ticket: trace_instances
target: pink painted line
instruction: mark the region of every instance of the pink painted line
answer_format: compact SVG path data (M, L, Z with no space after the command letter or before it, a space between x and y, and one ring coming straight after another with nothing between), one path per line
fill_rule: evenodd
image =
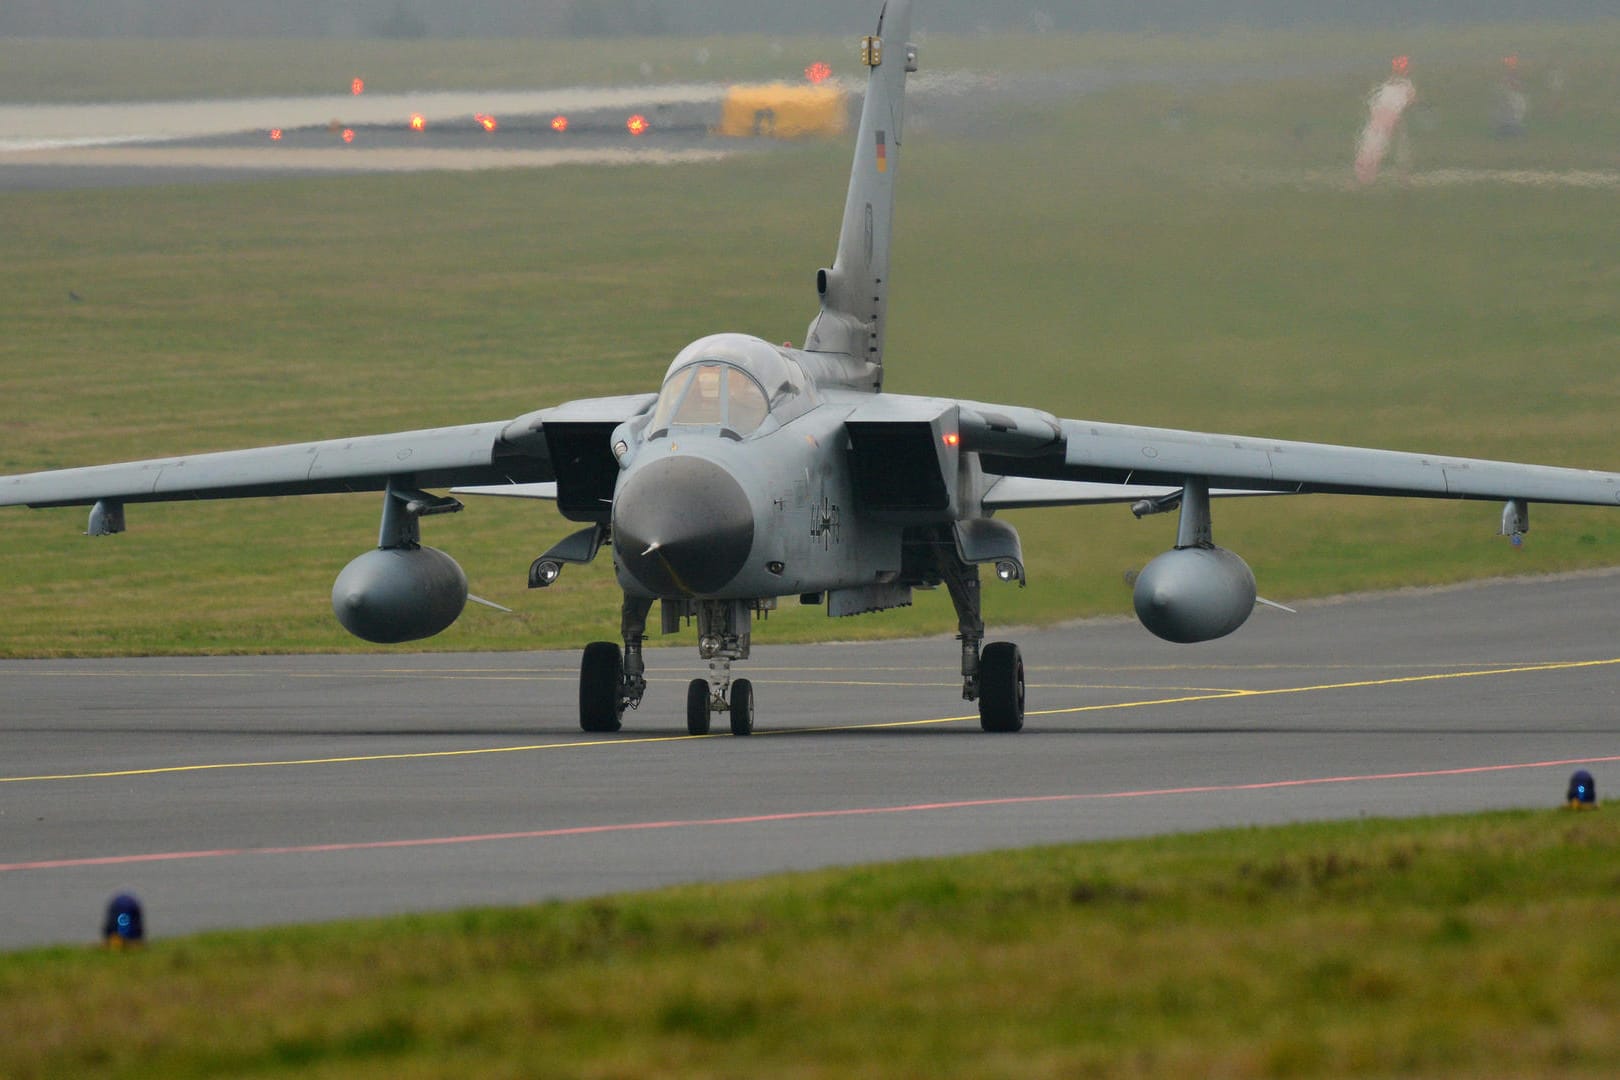
M1107 792L1017 796L872 807L790 812L707 819L678 819L441 837L248 848L231 848L35 861L0 864L0 873L22 871L126 865L156 862L240 857L332 853L543 839L656 830L780 823L827 819L1036 804L1146 798L1195 794L1248 792L1301 787L1443 777L1620 762L1620 755L1425 770Z

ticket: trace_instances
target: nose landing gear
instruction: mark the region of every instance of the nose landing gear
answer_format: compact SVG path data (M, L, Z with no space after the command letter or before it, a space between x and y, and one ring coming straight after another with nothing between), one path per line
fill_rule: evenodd
M751 645L751 614L755 602L743 601L705 601L696 602L700 655L708 660L709 674L707 679L695 679L689 684L687 699L687 726L690 734L700 735L709 733L712 715L716 712L728 712L732 735L750 735L753 730L754 707L751 682L746 679L731 680L731 661L748 658Z
M744 678L735 680L729 686L729 697L712 692L709 679L696 678L689 683L687 697L687 730L690 735L706 735L710 733L713 713L724 712L728 714L732 735L750 735L753 730L753 693L750 680Z

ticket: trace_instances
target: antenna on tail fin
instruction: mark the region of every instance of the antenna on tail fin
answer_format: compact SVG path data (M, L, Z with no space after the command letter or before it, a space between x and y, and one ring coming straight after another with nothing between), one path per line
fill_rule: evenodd
M880 12L877 33L861 41L861 60L870 71L836 256L832 267L819 270L816 278L822 306L806 332L806 351L840 355L854 385L873 390L881 390L895 180L900 149L906 74L916 70L916 50L907 40L910 30L910 0L888 0Z

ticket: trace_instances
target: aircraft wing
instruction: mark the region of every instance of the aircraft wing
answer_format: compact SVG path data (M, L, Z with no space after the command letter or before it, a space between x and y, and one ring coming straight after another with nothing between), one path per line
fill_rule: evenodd
M585 459L583 447L599 444L610 465L605 436L612 427L650 408L655 394L579 400L504 421L102 465L0 477L0 504L39 507L87 505L102 501L126 503L384 490L391 480L405 480L417 488L459 485L523 484L556 481L577 487L601 470L601 461Z
M1202 480L1211 494L1234 495L1329 493L1605 505L1620 505L1620 474L1489 460L1068 419L1027 407L884 393L855 406L844 421L860 470L892 477L897 461L914 463L905 473L916 478L939 474L917 465L938 458L943 473L955 471L940 455L952 447L978 453L986 482L981 498L985 510L1157 499L1175 493L1190 479ZM896 485L880 480L872 486L887 491ZM899 497L908 506L917 495Z
M1620 474L1606 472L1408 452L1053 418L1030 410L1001 408L1002 418L1013 423L980 437L976 424L964 422L961 427L962 449L982 449L981 461L986 474L1088 483L1180 486L1189 478L1202 479L1213 488L1242 489L1248 492L1353 494L1602 505L1620 504ZM997 408L962 402L963 413Z

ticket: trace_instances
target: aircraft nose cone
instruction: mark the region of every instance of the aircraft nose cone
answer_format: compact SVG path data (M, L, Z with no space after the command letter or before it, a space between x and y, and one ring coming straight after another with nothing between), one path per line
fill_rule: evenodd
M699 457L673 456L642 464L627 478L615 501L613 513L613 542L619 565L656 596L711 595L728 585L745 563L753 546L754 522L751 504L739 483L723 468Z

